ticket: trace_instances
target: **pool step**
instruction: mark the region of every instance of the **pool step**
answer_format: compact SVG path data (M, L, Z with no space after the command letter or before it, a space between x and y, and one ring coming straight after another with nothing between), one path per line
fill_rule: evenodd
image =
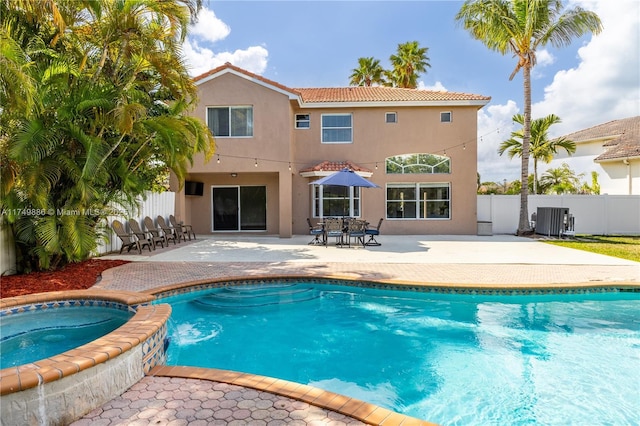
M296 285L285 285L281 286L238 287L229 287L203 297L196 299L190 302L200 307L209 308L248 308L272 305L295 303L316 299L321 295L317 290L307 287L300 287Z

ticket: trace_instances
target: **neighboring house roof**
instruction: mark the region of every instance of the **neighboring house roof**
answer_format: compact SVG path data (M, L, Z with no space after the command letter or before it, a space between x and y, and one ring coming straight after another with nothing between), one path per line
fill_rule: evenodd
M620 160L632 158L640 158L640 116L636 116L623 119L615 120L565 135L564 138L578 143L583 142L591 142L602 141L605 152L594 158L594 162Z
M329 88L291 88L228 63L197 76L193 80L197 86L224 74L231 73L282 93L288 95L290 99L296 99L301 107L310 108L367 106L476 106L481 107L487 104L491 98L486 96L464 93L421 90L377 86L371 87L358 86Z
M369 177L372 175L372 171L347 160L348 161L324 161L313 166L300 170L300 174L304 177L321 176L325 176L341 170L347 168L364 177Z

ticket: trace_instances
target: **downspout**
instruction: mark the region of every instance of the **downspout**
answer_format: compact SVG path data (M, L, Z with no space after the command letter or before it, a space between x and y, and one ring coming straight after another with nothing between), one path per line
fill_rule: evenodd
M623 165L624 163L627 167L628 188L628 195L632 195L633 194L632 189L632 182L633 182L631 174L630 163L627 157L623 160Z

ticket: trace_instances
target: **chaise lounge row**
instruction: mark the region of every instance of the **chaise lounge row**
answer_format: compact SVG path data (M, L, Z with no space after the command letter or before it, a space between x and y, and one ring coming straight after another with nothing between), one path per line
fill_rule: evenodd
M147 216L143 219L144 230L138 220L132 219L128 220L129 227L129 231L125 230L125 225L121 222L117 220L112 221L112 228L122 243L119 254L126 248L129 253L132 248L136 248L141 255L143 247L148 247L150 252L156 249L157 244L161 244L162 248L169 245L169 241L173 241L174 245L192 238L197 239L191 225L187 225L177 221L173 215L169 216L169 225L166 224L164 217L159 215L156 220L157 227L151 217Z

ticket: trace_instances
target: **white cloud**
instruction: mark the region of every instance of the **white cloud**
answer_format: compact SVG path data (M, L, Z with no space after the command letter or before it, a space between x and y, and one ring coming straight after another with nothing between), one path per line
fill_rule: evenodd
M536 52L536 60L537 58L536 66L532 70L531 75L532 79L538 79L544 77L544 70L543 72L544 67L551 65L555 63L556 59L547 49L542 49Z
M434 91L439 91L446 92L448 91L440 81L437 81L434 85L428 86L422 81L419 81L417 89L421 90Z
M554 63L556 58L547 50L546 49L542 49L536 52L536 56L537 62L536 67L544 67L550 65Z
M268 50L263 46L251 46L245 49L237 49L232 52L227 51L215 52L210 46L216 42L225 39L231 32L230 27L216 16L212 10L203 7L198 16L198 22L191 27L189 36L183 46L183 53L191 76L196 76L222 65L227 62L257 74L261 74L265 71L267 66Z
M216 14L211 10L203 6L198 15L198 22L190 27L190 34L208 42L216 42L225 39L230 34L231 30L229 26L214 15Z
M638 33L640 35L640 2L619 0L613 5L605 1L591 2L579 2L580 6L597 13L602 21L604 29L599 35L595 36L577 52L581 61L577 67L560 71L555 75L552 83L545 88L544 100L533 105L533 117L539 117L554 113L562 118L563 123L554 126L551 130L553 136L561 135L616 119L624 118L640 114L640 50Z
M183 46L183 51L192 76L196 76L222 65L227 62L251 72L258 74L262 74L265 70L267 65L268 50L261 46L252 46L246 49L239 49L232 52L223 52L215 53L211 49L201 46L192 40L188 40Z
M510 182L520 178L520 157L515 157L511 160L506 153L500 157L498 150L502 141L508 139L515 128L512 120L512 116L520 112L518 107L514 101L509 100L506 105L489 105L478 111L478 170L482 182L492 181L501 182L504 178Z

